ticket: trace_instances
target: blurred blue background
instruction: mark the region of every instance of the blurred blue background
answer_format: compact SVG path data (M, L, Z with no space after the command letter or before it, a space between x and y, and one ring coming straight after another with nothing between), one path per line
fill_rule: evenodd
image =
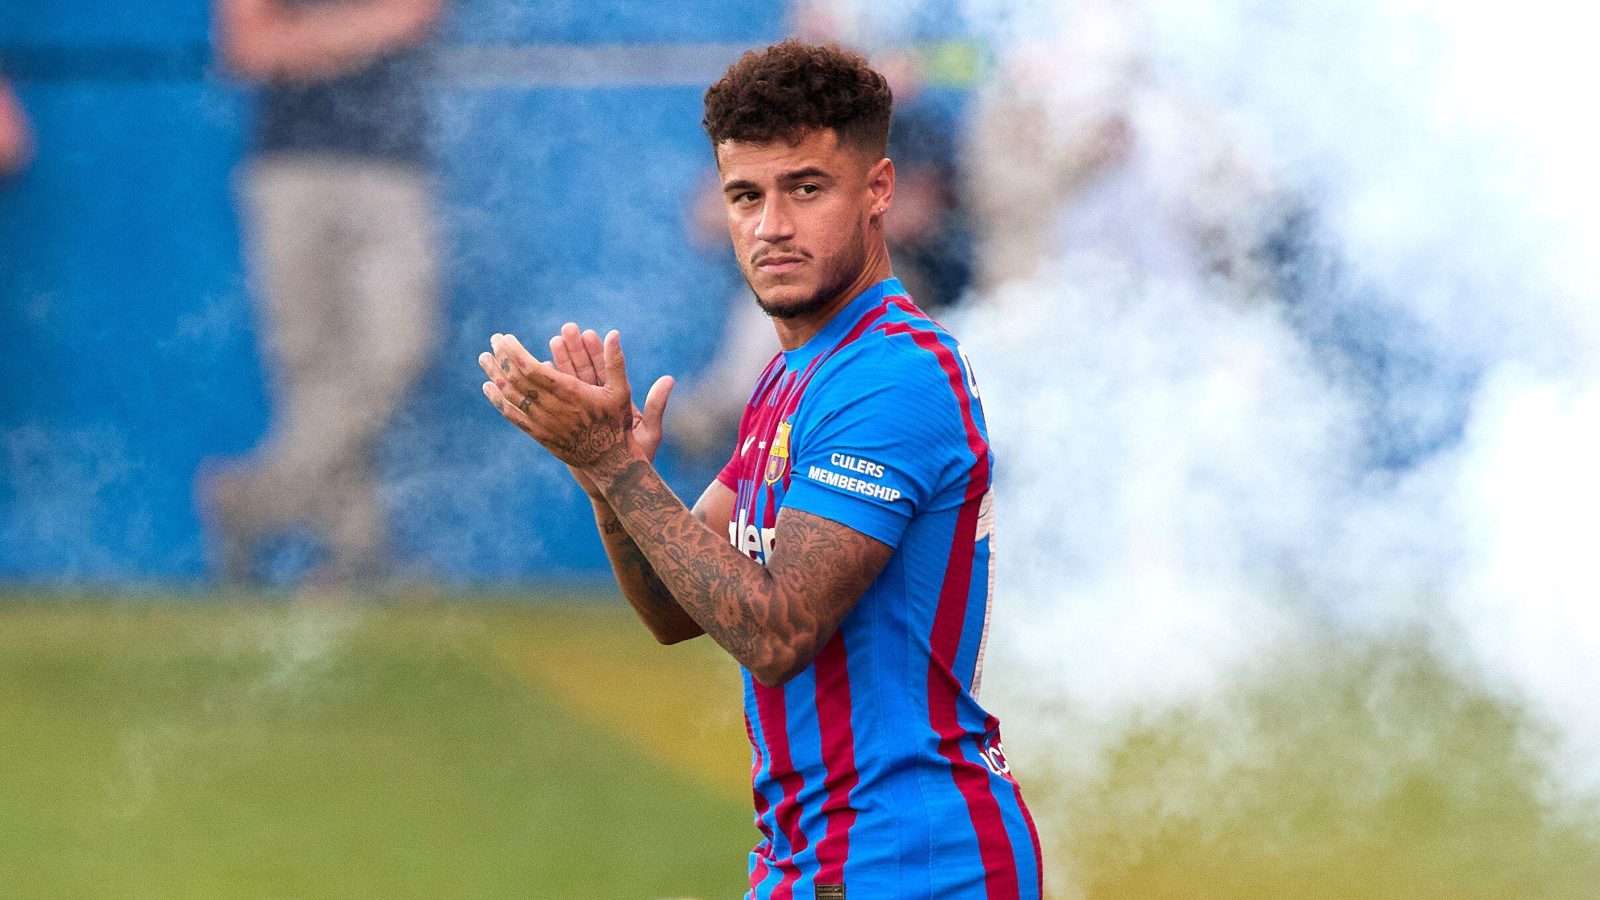
M22 2L0 8L0 62L33 122L38 149L32 166L0 187L0 579L21 583L180 583L202 576L206 559L191 486L202 458L245 452L263 435L269 408L234 206L233 170L246 146L250 95L212 60L206 3L162 0L132 5L100 1L76 4ZM699 123L703 78L564 79L484 68L452 73L448 63L430 84L434 110L447 317L431 366L385 439L383 477L399 565L416 577L450 581L599 575L605 560L585 521L588 506L558 464L504 425L482 400L475 357L493 331L514 331L538 344L568 319L625 332L636 386L665 373L692 376L713 351L735 275L725 260L690 248L682 218L710 156ZM445 61L475 47L629 44L728 53L781 37L784 10L776 0L516 4L502 0L474 0L450 6L436 44ZM691 498L712 474L712 463L677 461L668 447L661 462L670 481ZM304 567L309 550L291 540L274 555L281 575ZM383 372L350 372L351 391L383 391Z

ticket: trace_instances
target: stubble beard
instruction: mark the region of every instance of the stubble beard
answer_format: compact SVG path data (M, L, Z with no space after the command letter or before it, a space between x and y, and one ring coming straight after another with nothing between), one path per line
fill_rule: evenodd
M858 223L856 227L856 233L849 245L857 252L848 256L841 254L832 260L835 264L826 268L817 290L810 296L802 300L780 304L770 302L757 290L748 270L744 272L745 278L755 296L759 308L772 319L789 320L803 317L823 309L842 291L855 281L866 264L867 253L864 228Z

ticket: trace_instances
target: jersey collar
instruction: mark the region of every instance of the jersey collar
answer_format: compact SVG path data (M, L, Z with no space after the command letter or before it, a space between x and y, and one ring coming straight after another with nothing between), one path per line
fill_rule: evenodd
M791 371L804 370L818 356L838 343L871 310L875 308L888 296L905 296L905 289L898 279L891 276L866 289L843 308L804 344L797 348L783 352L786 368Z

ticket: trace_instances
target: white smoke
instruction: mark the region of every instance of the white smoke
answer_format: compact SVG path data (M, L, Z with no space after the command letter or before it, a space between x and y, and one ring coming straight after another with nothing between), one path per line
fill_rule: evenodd
M977 353L991 432L996 441L1004 513L999 590L1019 633L1025 652L1081 705L1110 716L1134 706L1190 702L1216 689L1232 665L1270 650L1299 612L1283 607L1287 562L1302 557L1321 536L1321 513L1333 498L1328 473L1340 467L1344 415L1274 309L1225 307L1188 285L1162 280L1136 286L1085 279L1063 274L1048 292L1031 283L1008 286L1001 310L975 313L958 330Z
M1595 555L1600 520L1600 384L1535 375L1518 365L1497 370L1481 394L1461 460L1452 510L1465 533L1470 556L1448 596L1454 624L1471 648L1473 664L1560 730L1558 773L1574 781L1568 788L1600 793L1600 709L1594 701L1600 692L1600 564Z
M1245 0L1083 0L1070 4L969 0L971 24L996 42L1001 86L980 101L976 189L1004 226L1029 221L1029 203L1059 202L1039 267L1027 277L993 284L953 328L974 357L999 458L1001 569L996 662L1031 674L1012 708L1071 709L1075 735L1044 735L1038 723L1008 725L1008 734L1030 728L1038 754L1065 766L1062 753L1154 710L1213 702L1267 659L1293 654L1309 633L1376 634L1422 628L1445 658L1497 695L1525 708L1555 735L1553 802L1600 792L1600 473L1600 126L1589 112L1600 66L1589 46L1600 12L1550 0L1508 7L1457 0L1310 0L1292 5ZM1312 279L1300 298L1281 297L1236 267L1223 279L1193 249L1216 253L1216 229L1184 214L1185 201L1236 198L1268 228L1284 208L1247 191L1215 190L1229 175L1172 161L1211 153L1220 134L1256 181L1312 210L1317 250L1337 259L1338 278ZM1384 466L1371 460L1372 391L1359 370L1383 361L1358 355L1334 366L1317 346L1334 335L1298 312L1356 312L1356 294L1368 314L1327 320L1362 329L1414 366L1382 384L1389 411L1430 436ZM1082 139L1063 130L1108 114L1133 136L1082 184L1063 191L1048 173L1050 144Z

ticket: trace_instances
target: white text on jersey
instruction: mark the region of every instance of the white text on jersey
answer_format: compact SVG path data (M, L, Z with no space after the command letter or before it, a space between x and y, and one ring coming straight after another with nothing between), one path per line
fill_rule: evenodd
M737 521L730 521L728 528L730 543L740 552L751 558L765 562L770 556L774 545L775 528L760 528L748 522L749 513L748 509L739 509Z

